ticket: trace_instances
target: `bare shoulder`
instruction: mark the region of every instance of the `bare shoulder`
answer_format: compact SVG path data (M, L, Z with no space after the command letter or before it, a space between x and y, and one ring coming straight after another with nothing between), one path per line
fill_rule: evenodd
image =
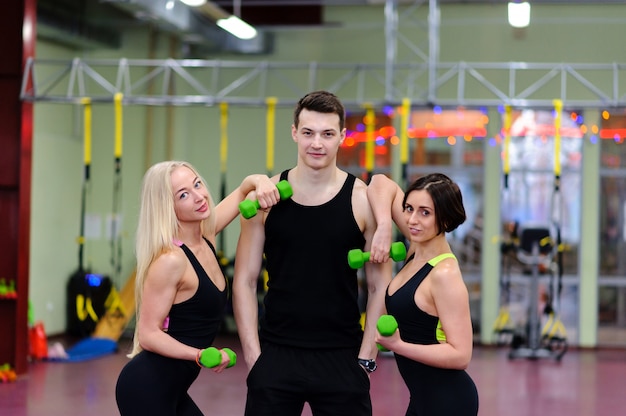
M354 215L362 230L371 229L375 222L367 194L367 186L363 180L357 178L354 184L352 195L352 206Z
M181 279L187 266L188 262L187 258L183 251L179 249L172 249L174 250L169 250L162 253L156 258L150 267L149 276L159 280L175 280L177 281Z
M437 262L433 271L432 272L445 274L448 273L460 271L458 262L456 258L452 257L446 257Z
M355 203L359 206L363 206L369 208L369 202L367 194L367 186L364 181L359 178L356 178L353 188L352 197L353 203Z
M433 285L446 289L458 285L465 286L460 268L458 262L455 258L447 258L440 261L431 272L430 275Z
M365 182L361 179L357 177L355 180L353 188L353 196L360 198L364 198L367 199L367 186Z

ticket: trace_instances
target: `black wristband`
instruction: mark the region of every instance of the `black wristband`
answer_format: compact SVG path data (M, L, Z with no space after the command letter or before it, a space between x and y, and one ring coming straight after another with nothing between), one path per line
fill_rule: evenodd
M375 360L371 359L366 359L358 358L358 362L368 373L372 373L373 372L377 369L377 365Z

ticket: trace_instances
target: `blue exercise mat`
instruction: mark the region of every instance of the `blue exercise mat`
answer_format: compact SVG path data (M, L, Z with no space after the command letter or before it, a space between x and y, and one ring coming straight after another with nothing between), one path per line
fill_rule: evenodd
M116 341L106 338L88 338L80 341L66 351L67 354L67 358L54 358L53 361L68 362L75 362L84 361L97 358L117 352L118 346Z

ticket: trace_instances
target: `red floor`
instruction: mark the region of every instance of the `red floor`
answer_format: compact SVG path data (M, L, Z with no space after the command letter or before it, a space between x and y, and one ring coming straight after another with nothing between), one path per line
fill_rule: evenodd
M508 349L483 348L477 347L468 371L476 383L480 398L480 416L609 416L626 414L626 350L569 350L559 363L550 359L508 359ZM14 383L0 385L0 416L118 415L114 398L114 388L117 376L127 359L124 354L128 339L119 344L124 351L89 361L77 363L38 362L31 364L29 373ZM230 416L243 414L245 395L245 365L238 365L218 375L207 370L202 372L190 391L200 408L208 415ZM379 370L372 375L372 399L375 416L403 416L408 400L408 394L392 357L379 357ZM230 346L240 354L240 348L234 336L223 336L215 345ZM307 408L303 415L311 415Z

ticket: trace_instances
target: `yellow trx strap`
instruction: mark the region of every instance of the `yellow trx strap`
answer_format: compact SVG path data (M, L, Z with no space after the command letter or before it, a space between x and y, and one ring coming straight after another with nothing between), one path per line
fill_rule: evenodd
M99 321L98 320L98 316L93 308L91 298L85 296L79 293L76 298L77 317L83 322L88 316L95 322Z
M114 313L119 312L122 316L126 316L126 312L118 292L113 286L105 301L105 307L108 313Z
M548 319L544 325L542 329L542 336L547 337L551 339L565 339L567 338L565 326L555 313L550 313Z

